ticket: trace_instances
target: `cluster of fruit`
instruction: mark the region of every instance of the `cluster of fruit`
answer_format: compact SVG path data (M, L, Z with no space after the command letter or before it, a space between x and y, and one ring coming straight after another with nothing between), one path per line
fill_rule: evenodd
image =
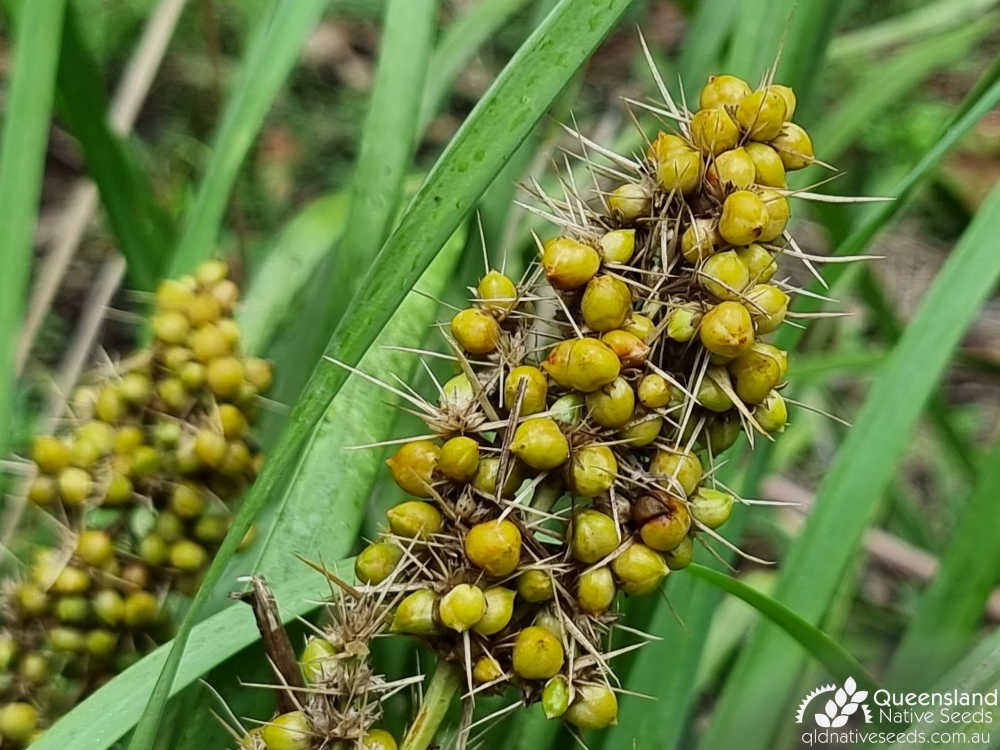
M105 372L96 373L91 384L80 386L71 399L72 418L64 434L36 436L31 456L38 471L26 490L31 501L48 512L59 528L59 543L37 550L25 577L5 582L0 639L0 731L5 743L24 744L42 725L169 635L170 621L163 613L164 598L170 590L193 593L231 522L232 502L257 473L262 457L247 435L255 414L257 395L269 387L272 377L269 363L239 354L239 328L232 316L240 292L221 261L208 261L191 276L163 282L156 293L152 345Z

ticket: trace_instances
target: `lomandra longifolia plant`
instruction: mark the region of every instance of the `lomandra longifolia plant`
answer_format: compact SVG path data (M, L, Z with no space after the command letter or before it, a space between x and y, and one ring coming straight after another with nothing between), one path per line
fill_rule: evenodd
M804 254L787 230L791 198L816 196L787 188L786 173L817 163L807 131L794 123L795 92L767 78L757 90L729 74L709 78L693 113L676 103L655 73L662 102L634 103L663 124L656 136L644 133L644 155L618 155L571 129L575 145L568 152L582 163L593 187L582 188L567 168L559 195L547 195L533 182L531 209L552 226L537 242L537 259L516 283L500 269L486 269L467 308L453 315L446 336L457 373L428 398L373 374L358 373L398 395L426 423L427 433L403 440L387 463L395 483L410 497L387 512L387 530L356 558L357 586L342 583L331 624L309 640L301 656L301 676L284 679L282 713L242 736L242 749L311 750L334 747L396 748L396 740L378 726L383 694L409 683L410 675L384 677L371 672L364 640L385 632L416 637L436 653L439 663L423 705L402 744L408 750L428 747L443 716L441 697L459 692L466 706L458 741L464 747L475 727L472 709L478 696L506 694L512 703L489 719L537 702L549 719L562 718L575 732L615 724L620 695L629 691L615 676L614 657L642 646L647 637L622 621L621 599L655 593L669 574L690 564L694 545L736 548L718 532L738 504L749 505L715 477L720 456L744 433L749 444L777 437L788 420L787 354L766 339L795 315L787 310L794 288L778 267L786 256L809 267L825 259Z

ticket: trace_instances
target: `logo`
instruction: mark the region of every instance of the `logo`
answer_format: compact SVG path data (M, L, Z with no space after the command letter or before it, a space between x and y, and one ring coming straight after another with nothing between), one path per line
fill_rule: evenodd
M797 724L803 724L807 711L813 710L812 718L817 726L823 728L842 728L860 708L866 725L872 722L870 710L866 702L868 691L858 689L855 681L851 676L845 680L843 687L838 687L834 684L822 685L808 693L799 705L795 719ZM820 705L819 697L833 693L825 702L821 710L817 711Z

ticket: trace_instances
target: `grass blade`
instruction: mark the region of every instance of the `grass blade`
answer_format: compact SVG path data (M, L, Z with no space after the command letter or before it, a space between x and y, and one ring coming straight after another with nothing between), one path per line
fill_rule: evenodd
M0 140L0 244L5 266L0 287L0 456L8 455L15 391L13 375L15 352L22 318L40 196L55 84L65 0L36 0L21 6L14 33L12 69L5 98L3 130Z
M1000 274L1000 256L993 251L990 239L1000 230L1000 189L994 190L949 256L907 330L887 362L822 483L812 512L783 565L775 596L810 622L818 622L825 612L894 471L895 464L905 450L925 402L970 321ZM779 630L765 624L754 634L737 664L715 711L715 718L702 741L702 747L766 748L782 714L788 691L803 660Z
M629 5L629 0L602 0L599 8L587 0L563 0L521 47L448 146L377 258L373 262L346 316L333 335L326 351L349 364L357 364L410 288L491 181L569 79ZM155 734L190 630L197 618L200 609L249 525L281 482L347 377L344 370L324 361L319 363L304 393L293 410L284 434L238 513L180 629L131 747L140 750Z

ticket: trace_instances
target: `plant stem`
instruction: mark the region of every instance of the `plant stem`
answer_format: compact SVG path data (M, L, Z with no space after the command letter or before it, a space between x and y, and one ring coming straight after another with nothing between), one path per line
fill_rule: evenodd
M429 746L448 711L461 682L461 678L458 672L452 665L438 661L438 665L432 677L417 714L409 728L399 750L425 750Z

